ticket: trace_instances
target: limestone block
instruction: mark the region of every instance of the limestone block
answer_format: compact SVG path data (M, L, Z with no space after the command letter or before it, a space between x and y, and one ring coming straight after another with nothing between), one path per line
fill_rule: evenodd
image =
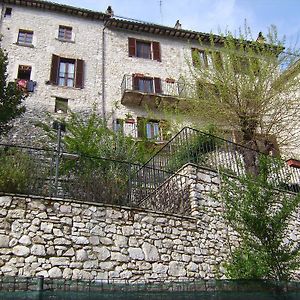
M30 251L30 249L28 247L20 245L18 245L14 247L13 246L12 253L17 256L27 257L29 255Z
M120 235L114 235L114 237L113 237L115 245L119 247L124 247L128 246L128 238L124 236Z
M12 197L10 196L0 196L0 207L8 207L10 206L12 201Z
M187 270L191 272L198 272L198 268L199 269L197 264L193 262L190 262L187 267Z
M19 239L19 243L23 245L27 246L32 244L30 237L28 235L24 235ZM0 240L1 242L1 237Z
M150 244L146 242L144 242L142 246L142 249L144 253L145 259L147 261L155 261L159 260L159 256L157 248L153 245Z
M143 260L144 258L144 254L141 248L130 247L128 250L129 254L129 256L131 259L138 260Z
M88 259L88 255L86 250L82 249L78 250L76 252L76 260L79 261L86 261Z
M112 245L113 243L112 239L105 237L100 237L99 240L101 244L106 245Z
M165 265L161 263L154 263L152 266L152 270L154 273L161 274L167 274L167 273L169 266Z
M124 255L120 253L116 252L111 252L111 260L119 262L128 262L129 259L127 255Z
M72 236L72 240L74 244L75 243L77 245L87 245L89 244L89 240L86 237L82 236Z
M75 252L73 248L71 248L67 250L63 255L64 256L68 256L73 257L75 254Z
M37 245L33 245L31 248L31 254L33 255L40 256L44 256L46 255L45 246L43 245L35 244Z
M51 233L53 228L53 223L46 222L42 222L41 225L41 230L45 232L46 233Z
M62 272L58 267L55 267L51 268L48 272L50 278L62 278L63 273Z
M183 263L182 262L172 261L171 261L169 265L168 275L169 274L171 276L178 277L182 277L186 275L186 271Z
M83 268L86 269L97 269L98 267L98 261L96 260L87 260L89 261L85 261L83 264Z
M100 268L101 269L109 271L107 270L113 270L116 264L117 263L113 262L107 261L109 262L101 262L99 266Z
M70 262L70 259L66 257L50 257L50 259L49 259L52 266L69 266Z
M100 261L104 261L110 257L110 251L105 247L95 247L94 246L93 251L96 253L97 257Z
M131 236L134 235L134 230L132 226L124 226L123 225L122 230L123 235L127 236Z
M128 270L126 270L120 273L120 278L125 279L130 279L132 276L132 272Z
M62 277L65 279L71 279L73 274L73 270L69 268L65 268L63 271Z
M5 235L0 235L0 248L5 248L9 247L9 243L10 239L9 236Z
M72 207L69 205L61 205L60 208L60 212L65 214L66 212L67 214L72 212Z

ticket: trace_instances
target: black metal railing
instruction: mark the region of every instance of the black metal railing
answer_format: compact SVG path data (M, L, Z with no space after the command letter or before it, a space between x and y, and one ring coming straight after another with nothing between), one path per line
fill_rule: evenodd
M123 95L125 91L135 91L143 93L154 94L164 96L169 96L179 98L191 98L192 96L191 88L187 86L187 84L182 80L176 81L172 79L160 80L160 86L158 90L155 85L154 78L147 77L149 81L147 85L134 85L133 75L125 74L123 77L121 85L121 91Z
M186 191L188 187L188 177L155 168L146 167L140 172L140 165L124 161L119 161L107 158L82 156L59 151L0 144L0 192L74 199L83 201L139 207L172 213L189 214L190 208ZM171 178L160 185L156 184L162 179Z
M157 152L140 170L141 173L144 168L157 168L169 172L175 172L186 163L193 163L199 166L206 167L219 172L224 172L230 175L238 176L250 172L255 173L257 171L259 156L264 154L254 150L218 137L197 130L189 127L185 127ZM282 160L271 156L272 163L276 172L271 175L272 179L277 182L278 187L294 192L300 192L300 169L290 167Z

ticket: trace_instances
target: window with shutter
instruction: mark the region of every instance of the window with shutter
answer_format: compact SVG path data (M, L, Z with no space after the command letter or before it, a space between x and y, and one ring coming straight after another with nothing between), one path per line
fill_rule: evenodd
M137 40L134 38L128 38L128 45L129 57L136 57L161 61L160 44L159 42L155 42L142 40Z
M50 75L50 83L54 85L65 86L70 87L83 88L84 78L84 61L79 59L75 60L75 59L64 58L53 54L52 59Z

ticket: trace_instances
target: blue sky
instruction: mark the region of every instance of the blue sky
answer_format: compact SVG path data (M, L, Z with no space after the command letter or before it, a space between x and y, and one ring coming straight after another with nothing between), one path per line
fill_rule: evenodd
M280 37L286 35L287 45L294 47L296 43L299 49L300 41L300 0L83 0L52 0L55 2L105 12L108 5L111 5L116 15L151 22L168 26L173 26L178 18L184 29L188 29L203 32L211 32L218 33L220 28L223 33L226 28L233 32L244 26L245 18L255 37L259 31L266 33L270 25L276 25Z

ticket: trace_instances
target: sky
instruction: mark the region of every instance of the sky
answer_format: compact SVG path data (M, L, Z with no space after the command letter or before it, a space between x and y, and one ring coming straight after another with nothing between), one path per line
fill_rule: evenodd
M246 20L248 26L250 26L253 37L256 37L260 30L266 35L271 25L276 25L278 33L280 38L286 37L286 46L300 48L300 0L83 0L51 0L54 2L104 12L109 4L111 5L115 15L149 22L173 27L178 19L179 19L183 29L193 30L201 32L211 32L216 33L223 32L227 29L233 32L238 32L239 28L243 28Z

